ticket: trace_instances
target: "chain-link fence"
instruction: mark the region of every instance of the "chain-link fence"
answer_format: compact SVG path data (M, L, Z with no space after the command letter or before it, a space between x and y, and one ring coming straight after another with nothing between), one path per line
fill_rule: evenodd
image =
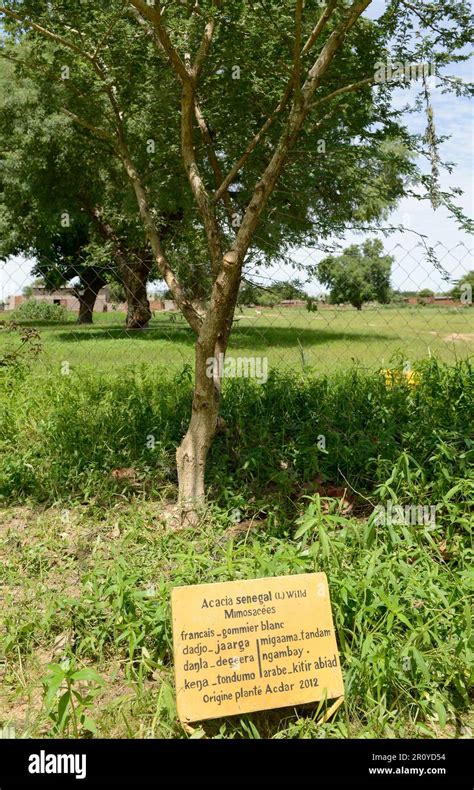
M333 288L324 288L315 276L321 255L312 250L297 251L294 263L263 271L246 271L223 374L229 376L249 376L265 382L271 368L326 372L355 365L368 370L415 363L420 359L434 356L447 363L472 355L474 348L474 310L472 306L472 251L462 243L448 250L441 242L432 249L419 242L412 244L388 246L383 254L391 256L390 289L383 303L374 299L358 304L357 284L348 276L345 286L350 298L343 302ZM78 278L52 288L36 277L33 262L13 258L1 266L1 356L22 351L24 329L36 328L44 360L66 370L85 363L99 369L139 363L150 363L177 370L193 363L195 336L160 283L144 283L142 298L148 305L151 318L140 332L129 328L131 312L136 311L137 287L125 283L83 282ZM141 275L131 269L131 281Z

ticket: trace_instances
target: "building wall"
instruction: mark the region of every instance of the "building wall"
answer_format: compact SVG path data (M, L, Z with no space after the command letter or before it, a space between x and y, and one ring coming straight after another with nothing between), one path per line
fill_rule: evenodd
M280 303L281 308L282 307L287 308L297 308L306 307L306 301L302 300L285 300Z
M6 306L6 310L13 310L26 301L26 297L16 295L18 296L10 296L7 301Z
M44 302L48 304L59 304L68 310L79 313L80 301L74 294L73 290L68 288L60 289L51 292L41 288L34 288L31 297L27 297L23 295L18 295L10 296L7 303L7 310L13 310L25 302L30 298L40 302ZM106 306L109 307L108 296L108 292L106 288L102 288L98 295L95 306L96 312L102 312Z

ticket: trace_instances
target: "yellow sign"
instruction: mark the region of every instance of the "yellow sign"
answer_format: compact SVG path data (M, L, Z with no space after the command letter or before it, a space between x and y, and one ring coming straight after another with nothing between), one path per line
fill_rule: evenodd
M172 609L177 707L180 721L190 722L294 705L340 697L344 694L343 682L333 622L326 573L309 574L180 587L172 589Z

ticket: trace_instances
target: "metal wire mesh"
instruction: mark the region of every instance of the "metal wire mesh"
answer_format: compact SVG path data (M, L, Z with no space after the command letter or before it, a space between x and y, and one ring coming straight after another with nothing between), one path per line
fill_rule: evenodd
M434 356L448 363L472 355L474 347L474 313L470 286L453 296L452 288L472 270L472 250L461 243L449 249L440 243L435 247L435 263L427 257L425 244L418 242L413 244L386 246L386 252L393 256L392 281L396 288L389 304L367 303L359 310L348 304L332 304L313 274L307 276L303 272L314 271L318 253L312 250L298 251L298 273L291 265L274 267L270 273L260 273L255 280L267 289L277 282L292 281L298 275L308 298L282 300L264 304L241 305L237 308L228 354L237 363L228 369L228 375L263 377L272 369L327 372L355 365L365 369L388 368L395 363L409 366L420 359ZM138 331L126 328L127 311L130 307L126 286L124 300L120 301L107 285L100 289L95 300L92 324L78 324L78 317L84 293L74 279L52 290L35 282L31 262L21 259L11 259L0 266L1 310L0 356L11 340L12 331L22 327L33 327L39 332L45 360L67 368L89 364L99 369L138 363L149 363L176 370L193 363L195 337L171 299L166 298L158 283L148 283L148 296L152 317L146 329Z

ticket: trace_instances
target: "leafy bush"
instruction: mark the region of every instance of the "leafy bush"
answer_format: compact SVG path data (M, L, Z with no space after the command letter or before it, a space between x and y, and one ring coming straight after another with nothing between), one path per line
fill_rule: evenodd
M144 737L143 720L148 737L184 737L174 706L170 594L173 586L325 571L328 577L346 694L343 711L327 724L317 724L314 708L256 713L247 720L240 717L204 723L206 737L248 737L248 726L262 737L440 737L456 737L468 715L472 667L470 595L471 540L467 526L449 535L442 525L405 526L392 530L373 521L341 516L317 495L301 503L299 520L286 520L279 536L263 528L229 536L229 515L214 507L203 529L180 531L150 528L149 503L141 502L106 510L78 508L70 535L75 540L66 552L60 511L48 510L36 526L31 521L27 541L15 530L2 538L9 560L3 571L6 590L0 647L6 657L7 673L13 688L18 684L18 666L28 666L39 648L49 656L54 650L62 660L43 681L46 689L45 707L50 721L29 717L26 736L74 734L74 714L80 736L95 732L102 737ZM107 681L106 697L96 697L101 687L97 673ZM471 502L456 506L458 517L468 513ZM117 539L107 538L112 523L118 524ZM23 588L22 606L18 607L18 588ZM68 577L75 581L72 587L63 584ZM129 693L124 696L124 677Z
M49 303L33 299L28 299L16 308L12 315L14 321L36 321L63 322L69 320L70 314L64 306Z
M0 356L0 371L4 373L5 371L13 372L17 375L26 370L31 362L39 356L42 350L42 345L40 336L37 330L33 327L25 327L21 328L14 322L7 322L2 330L7 333L8 340L4 350Z
M73 663L69 659L65 659L59 664L52 663L48 665L48 673L43 680L44 690L44 705L53 723L53 734L60 737L71 734L76 739L83 735L96 732L95 723L89 714L94 704L94 700L104 683L96 671L91 668L76 669ZM79 691L77 687L80 682L88 686L86 691Z
M403 375L395 376L389 387L385 376L354 371L323 377L273 374L264 386L245 380L230 380L225 383L222 410L227 429L217 437L209 457L208 477L212 499L222 506L257 512L278 500L289 513L300 495L317 483L352 487L364 497L371 497L388 479L403 453L408 457L409 473L401 464L397 491L398 501L416 496L439 500L459 481L468 477L474 454L470 427L473 423L474 374L468 361L450 367L431 360L418 366L415 387ZM174 453L187 427L191 406L192 389L189 370L176 377L151 366L121 370L120 375L102 375L82 370L63 377L58 371L35 371L15 384L14 398L9 381L4 381L2 430L0 436L0 495L14 501L29 497L46 503L74 499L99 501L140 492L152 493L176 482ZM131 468L133 481L113 476L114 469Z
M39 651L64 657L45 679L45 711L27 725L27 735L70 734L125 737L184 737L174 705L170 599L172 586L322 571L327 572L346 691L344 710L327 724L319 724L313 711L261 713L203 724L194 737L391 737L458 737L467 722L472 671L470 593L472 558L474 374L469 361L449 368L433 359L418 366L416 378L352 372L324 377L273 375L265 386L231 379L224 388L223 413L228 429L217 437L209 459L208 479L214 503L201 530L162 530L162 505L137 494L174 494L174 450L186 428L191 406L191 378L188 369L175 378L151 366L100 377L95 371L63 374L38 367L23 376L0 378L3 409L0 454L0 483L6 500L56 503L27 525L28 541L15 525L3 533L5 604L0 648L6 658L8 688L16 695L19 670ZM387 503L437 504L434 523L379 523L375 507ZM354 487L367 507L364 513L343 511L343 500L310 491L314 481ZM133 473L130 480L112 475L120 466ZM234 509L240 510L242 532L233 523ZM104 691L93 669L108 680ZM79 506L62 510L69 499ZM122 694L125 678L131 694Z

